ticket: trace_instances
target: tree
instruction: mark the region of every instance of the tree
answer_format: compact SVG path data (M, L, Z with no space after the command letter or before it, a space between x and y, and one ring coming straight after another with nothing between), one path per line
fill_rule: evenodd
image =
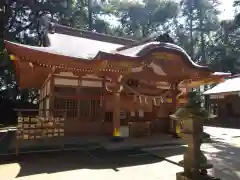
M35 96L37 91L31 91L23 90L19 92L15 82L13 66L10 62L7 54L4 50L4 46L3 39L12 41L16 41L21 43L33 45L42 45L42 39L46 29L45 24L46 16L50 16L54 17L60 16L68 11L70 9L66 6L70 6L71 1L65 1L69 3L64 7L63 4L64 0L57 1L53 1L49 0L48 1L36 0L18 0L20 1L12 0L6 1L0 1L5 3L2 5L4 10L0 20L4 28L1 28L0 33L1 37L0 38L1 43L0 50L0 71L0 75L1 89L10 89L4 93L5 97L7 95L11 99L15 99L20 96L22 100L27 98L26 94Z
M157 0L127 1L128 0L110 0L105 2L100 0L38 0L7 0L6 9L4 16L0 16L0 21L3 22L5 28L0 31L2 46L0 50L1 54L0 61L1 68L0 79L0 86L9 89L17 87L13 77L14 72L12 66L9 62L8 56L3 50L3 39L20 42L21 43L42 46L42 38L46 31L49 20L54 21L60 24L76 28L89 29L90 23L93 31L120 36L140 39L162 33L169 32L176 42L187 51L196 62L204 64L209 64L216 70L238 72L239 40L239 30L238 15L230 25L226 22L220 25L217 8L218 0L182 0L179 4L172 0L161 1ZM29 91L28 97L34 96L34 91ZM25 99L27 91L22 92L22 99ZM236 0L235 4L236 8L240 3ZM14 97L19 96L16 92ZM111 23L109 19L113 19ZM89 2L92 2L90 7Z
M221 22L221 26L220 27L216 32L212 39L213 39L211 43L210 43L208 47L208 51L209 63L212 68L217 71L231 72L231 73L235 74L240 72L240 58L239 60L240 52L240 16L238 11L239 11L238 7L240 6L240 1L236 0L233 4L233 8L234 6L236 10L236 15L234 19L230 20L225 20Z
M209 46L209 55L210 65L214 70L219 71L230 72L234 74L239 73L240 71L240 58L239 60L240 52L240 33L239 29L236 25L234 20L226 20L221 22L221 27L217 32L214 38L214 39L213 43Z
M219 4L217 0L183 0L181 1L182 13L180 17L180 18L185 19L184 23L180 24L180 25L186 27L184 28L185 32L185 37L187 36L186 34L188 34L188 40L184 46L194 60L203 64L207 64L206 55L206 51L205 47L208 45L208 41L210 40L213 33L219 28L220 24L217 14L218 15L219 13L217 9L217 5ZM184 34L184 32L181 33Z
M150 34L155 33L162 32L165 23L178 15L179 10L179 6L176 2L172 1L159 1L155 0L133 1L128 1L126 0L124 1L113 0L109 2L112 9L111 15L114 15L117 21L116 23L118 28L116 28L118 35L139 38L148 37Z

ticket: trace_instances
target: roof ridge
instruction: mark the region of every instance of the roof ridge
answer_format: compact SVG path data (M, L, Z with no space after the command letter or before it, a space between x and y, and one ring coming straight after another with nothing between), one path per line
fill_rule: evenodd
M157 42L170 43L175 44L173 40L169 35L168 33L163 33L165 34L158 35L147 37L139 41L134 42L130 44L126 45L122 47L117 48L116 50L118 51L122 51L127 49L132 48L136 46L144 45L144 44L156 41Z
M240 73L236 74L233 75L229 77L231 78L236 78L240 77Z
M154 37L155 38L151 37L150 37L143 39L140 41L133 42L122 47L117 48L116 50L118 51L122 51L127 49L132 48L136 46L139 46L152 41L156 38Z
M138 41L131 39L119 37L117 37L101 33L93 32L81 29L74 28L66 26L61 25L56 23L50 23L49 29L49 33L54 33L54 32L62 34L64 34L72 36L79 37L96 40L106 42L118 44L124 45L124 46Z

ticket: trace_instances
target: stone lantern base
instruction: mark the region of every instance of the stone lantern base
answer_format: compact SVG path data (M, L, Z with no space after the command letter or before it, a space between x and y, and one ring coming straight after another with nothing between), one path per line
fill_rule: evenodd
M176 174L176 180L220 180L220 179L212 177L208 175L199 175L199 177L198 178L194 177L188 177L183 173L185 172L180 172Z

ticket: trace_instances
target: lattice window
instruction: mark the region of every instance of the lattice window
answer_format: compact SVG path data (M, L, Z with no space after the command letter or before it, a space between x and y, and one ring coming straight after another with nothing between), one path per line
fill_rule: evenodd
M79 113L80 117L92 119L90 120L97 120L97 118L100 118L100 100L80 100L79 105Z
M77 100L71 99L72 100L69 99L67 100L66 101L67 116L69 118L76 118L77 116Z
M55 98L54 103L54 108L55 110L54 115L57 116L65 116L65 114L67 118L76 118L77 116L77 100L71 99L65 99L59 98Z
M66 100L61 98L55 98L54 101L54 107L55 111L53 112L54 116L59 117L65 117L66 113Z

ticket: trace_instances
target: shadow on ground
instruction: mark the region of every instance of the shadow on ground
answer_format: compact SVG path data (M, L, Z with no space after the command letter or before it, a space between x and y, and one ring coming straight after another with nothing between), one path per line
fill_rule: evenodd
M238 175L238 173L240 170L240 149L231 145L228 143L217 140L212 140L211 145L217 150L216 152L212 152L204 151L205 154L209 157L210 157L210 163L214 164L214 166L212 170L212 174L213 176L221 178L223 180L239 180L240 178L240 172Z
M18 158L14 155L0 156L0 167L2 163L6 167L7 171L0 171L0 173L13 173L15 171L14 177L23 177L31 175L44 174L49 174L53 173L84 169L111 169L118 172L118 168L135 166L151 164L163 161L167 161L173 164L178 164L165 158L177 155L181 155L185 151L185 147L178 149L168 150L160 152L160 155L149 154L149 153L136 148L128 149L129 150L110 151L98 145L100 144L89 144L81 146L77 145L67 147L65 148L78 148L78 150L72 151L58 151L41 153L25 154L21 154ZM14 153L14 149L9 151L8 147L10 147L11 142L15 135L15 131L9 131L5 137L1 142L0 153ZM25 152L29 151L40 150L44 150L49 149L49 147L40 147L43 149L39 149L37 146L37 149L32 148L30 149L24 149ZM52 150L57 148L55 146Z
M16 163L20 166L20 170L18 173L17 177L21 177L26 176L37 174L48 173L46 174L60 172L83 169L113 169L114 171L118 171L118 168L125 167L149 164L160 162L164 160L164 158L149 154L138 149L133 149L117 151L109 151L101 147L96 149L90 150L69 151L61 152L52 152L37 154L30 154L20 155L16 161L16 156L9 156L5 157L4 164L11 163L11 164ZM170 156L178 155L175 153L182 153L182 151L175 151L168 154ZM166 153L162 156L165 157Z
M7 151L11 144L13 138L15 138L15 131L4 131L0 132L0 154L3 153L5 153Z
M157 150L153 150L149 151L149 153L158 157L161 159L163 159L168 162L176 165L180 166L179 163L180 160L182 160L182 158L178 159L180 158L174 158L176 157L180 155L180 156L184 154L186 152L187 148L188 147L180 146L176 146L176 148L167 149L167 148L163 150L160 150L160 151L156 149Z

